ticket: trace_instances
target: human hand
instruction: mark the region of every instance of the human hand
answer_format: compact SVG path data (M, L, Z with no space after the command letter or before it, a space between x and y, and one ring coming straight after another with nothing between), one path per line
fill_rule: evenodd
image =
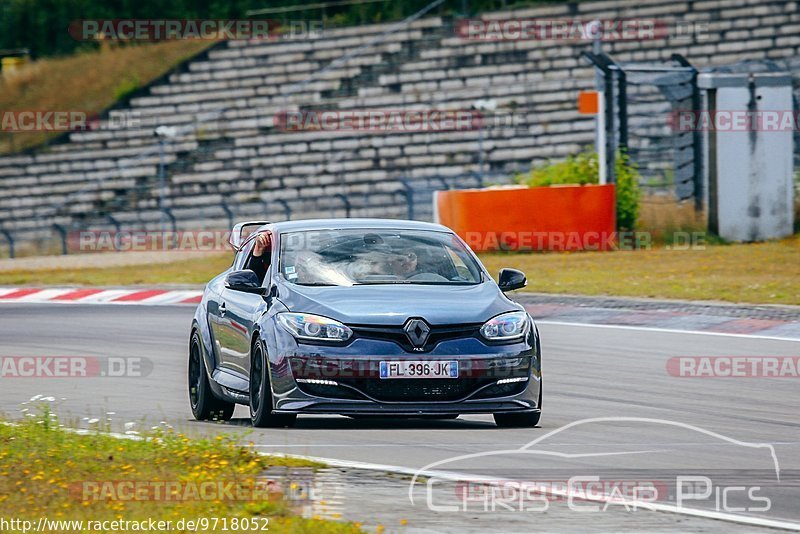
M265 250L269 248L271 244L270 236L266 233L262 233L256 238L253 252L253 256L258 257L262 256Z

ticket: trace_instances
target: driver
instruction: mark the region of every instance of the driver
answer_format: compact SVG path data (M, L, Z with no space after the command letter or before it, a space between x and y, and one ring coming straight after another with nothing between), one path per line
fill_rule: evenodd
M269 233L261 233L256 238L252 254L245 268L255 272L262 285L270 264L271 258L271 239Z
M400 277L407 278L417 273L418 267L418 259L416 253L412 252L394 255L387 261L390 273Z

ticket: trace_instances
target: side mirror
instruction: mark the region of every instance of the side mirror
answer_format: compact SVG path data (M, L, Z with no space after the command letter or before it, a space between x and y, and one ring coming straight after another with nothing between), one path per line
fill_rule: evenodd
M225 287L232 290L262 295L266 293L266 288L262 287L257 275L254 271L247 269L230 272L225 279Z
M510 291L522 288L526 286L527 282L525 274L518 270L510 268L505 268L500 270L498 284L499 288L504 292Z

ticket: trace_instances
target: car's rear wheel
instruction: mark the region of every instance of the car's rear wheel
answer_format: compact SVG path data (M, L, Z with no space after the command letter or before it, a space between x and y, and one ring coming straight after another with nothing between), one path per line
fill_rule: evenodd
M199 334L196 330L192 335L190 342L188 374L190 406L196 420L214 420L225 421L230 420L234 412L235 404L218 399L211 390L202 354L202 346Z
M292 427L297 419L295 414L272 414L273 400L269 376L269 369L266 352L261 341L257 340L253 345L250 379L250 411L252 424L256 427Z
M509 428L528 428L537 426L541 417L541 412L529 412L527 413L494 414L494 419L498 427Z

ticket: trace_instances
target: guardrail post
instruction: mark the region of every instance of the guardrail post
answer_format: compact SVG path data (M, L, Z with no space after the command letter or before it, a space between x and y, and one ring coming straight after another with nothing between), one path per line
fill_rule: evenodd
M65 228L61 225L55 222L52 226L59 234L61 239L62 255L67 255L68 253L67 236L67 232Z
M0 229L0 233L7 239L9 248L9 258L15 258L15 241L12 235L8 230L4 229Z

